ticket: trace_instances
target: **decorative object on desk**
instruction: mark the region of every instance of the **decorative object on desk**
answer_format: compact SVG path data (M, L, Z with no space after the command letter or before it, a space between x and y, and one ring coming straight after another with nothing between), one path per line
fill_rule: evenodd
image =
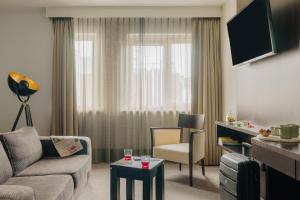
M298 138L299 136L299 125L293 124L287 124L285 125L280 125L280 127L271 127L271 134L275 136L280 136L281 139L287 139Z
M280 127L270 127L271 133L271 135L278 136L280 136L281 132L281 131Z
M242 124L239 122L237 122L236 125L238 127L242 127Z
M22 103L15 121L11 130L14 131L16 128L21 115L25 107L26 122L28 127L29 126L33 126L32 118L29 103L28 103L31 96L32 95L39 90L39 85L31 79L27 77L26 76L16 72L10 72L8 78L8 85L12 92L17 95L19 101Z
M230 111L231 112L227 113L226 118L226 122L227 122L231 123L236 121L236 115L234 114Z
M124 149L124 158L126 161L130 161L132 158L132 154L133 150L131 149Z
M253 124L249 122L248 121L247 128L254 128L255 127L254 124Z
M260 129L259 132L259 134L265 137L268 137L270 135L271 131L272 130L266 129Z
M145 169L149 169L150 161L150 156L146 155L142 155L144 156L141 156L141 160L142 168Z
M52 136L50 137L55 147L55 148L60 156L61 157L67 157L75 154L83 149L83 147L79 139L75 138L66 138L62 136Z
M276 142L287 143L300 143L300 138L299 138L283 139L278 136L270 135L267 137L261 135L257 135L256 137L261 140L266 141Z
M299 125L292 124L288 124L286 125L280 125L280 128L281 132L280 137L281 139L285 139L298 138L299 136Z
M241 143L238 141L234 140L230 137L219 137L218 140L218 144L222 146L241 146Z
M299 125L293 124L289 124L292 128L292 138L298 138L299 136Z

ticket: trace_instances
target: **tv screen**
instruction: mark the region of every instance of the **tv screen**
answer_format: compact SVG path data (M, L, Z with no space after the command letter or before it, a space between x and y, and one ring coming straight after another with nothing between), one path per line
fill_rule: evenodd
M233 65L237 65L242 63L249 62L259 57L264 57L275 54L274 46L272 42L272 36L270 12L270 6L268 0L255 0L251 3L231 20L227 24L229 36L232 58Z

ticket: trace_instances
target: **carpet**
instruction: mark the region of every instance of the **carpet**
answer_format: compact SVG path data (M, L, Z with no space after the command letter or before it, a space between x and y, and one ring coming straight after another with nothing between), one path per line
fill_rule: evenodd
M165 163L165 194L166 200L219 200L219 182L218 167L206 167L206 177L202 176L201 168L198 164L194 166L194 187L189 187L188 166L183 166L182 171L179 171L178 164L170 163ZM87 186L79 197L79 200L110 200L110 169L108 164L94 164L89 182ZM137 200L142 200L142 184L140 181L136 181L135 198ZM125 200L125 180L121 178L121 200Z

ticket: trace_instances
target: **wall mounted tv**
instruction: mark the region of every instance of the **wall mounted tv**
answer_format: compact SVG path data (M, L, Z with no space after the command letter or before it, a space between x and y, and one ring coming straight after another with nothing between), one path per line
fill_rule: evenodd
M276 52L274 38L273 40L272 21L270 4L269 0L253 0L250 4L227 23L227 25L230 43L232 58L233 65L236 66L256 60L269 56L274 55Z

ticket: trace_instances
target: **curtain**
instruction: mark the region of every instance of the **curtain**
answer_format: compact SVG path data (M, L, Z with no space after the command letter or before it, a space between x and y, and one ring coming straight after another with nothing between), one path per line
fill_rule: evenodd
M74 45L74 26L72 18L52 18L54 34L53 61L52 86L52 114L51 131L51 135L78 135L78 124L77 117L75 77L75 61L74 54L75 56Z
M218 165L221 153L220 149L216 146L215 121L222 120L222 71L220 57L220 19L193 19L192 24L193 33L192 68L192 113L204 113L205 117L206 141L205 156L206 164L211 165Z
M150 18L117 18L83 19L74 19L76 67L77 108L79 116L79 134L92 137L93 157L94 162L107 161L115 161L121 157L124 148L132 148L135 155L150 154L150 127L176 127L179 113L191 113L191 60L192 38L192 20L187 18L170 19Z

